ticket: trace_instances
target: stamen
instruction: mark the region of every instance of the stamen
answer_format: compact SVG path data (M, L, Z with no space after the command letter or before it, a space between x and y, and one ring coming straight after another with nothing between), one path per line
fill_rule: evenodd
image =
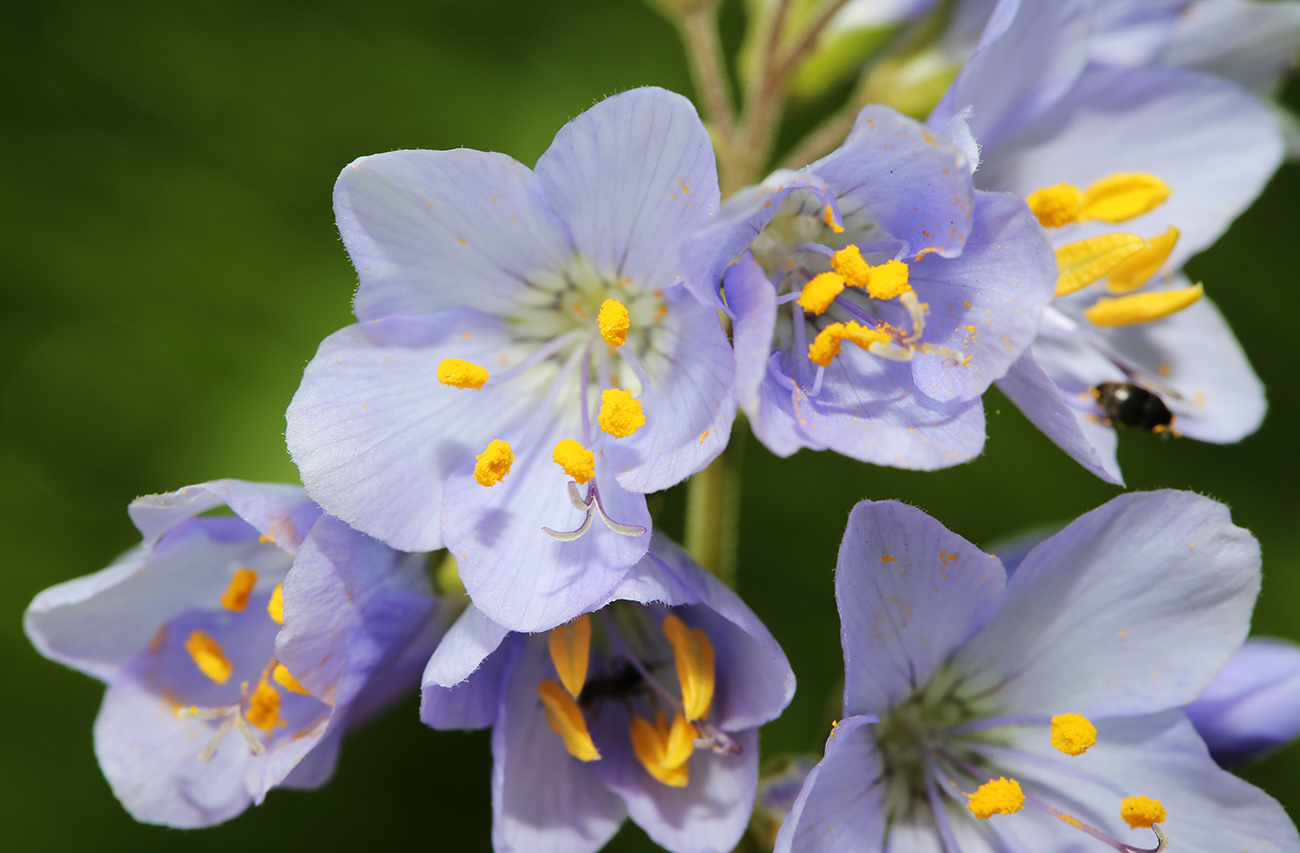
M831 230L835 234L843 233L845 229L843 226L836 222L835 213L833 207L829 204L825 206L822 214L822 218L824 222Z
M563 438L555 447L552 455L553 461L557 464L579 485L584 484L595 476L594 465L594 453L586 449L576 440L572 438Z
M833 253L831 260L832 269L844 278L846 285L867 289L871 274L871 267L863 258L860 249L857 245L851 244Z
M823 272L811 279L804 287L797 301L800 306L806 311L817 315L824 313L844 289L845 285L845 278L836 272Z
M193 630L185 642L184 647L196 665L209 679L218 684L225 684L232 674L233 666L215 638L200 630Z
M583 762L597 761L601 757L593 742L580 709L573 698L556 681L544 680L538 684L538 695L544 707L548 723L551 729L562 738L566 749L572 756Z
M1024 805L1025 797L1017 780L1001 777L983 784L972 794L968 794L968 808L978 818L987 819L996 814L1011 814L1020 810Z
M845 325L841 323L832 323L821 330L813 342L808 347L808 359L823 368L829 366L835 357L841 353L841 343L845 335Z
M1055 253L1058 266L1058 278L1056 296L1063 296L1074 292L1108 274L1146 247L1146 242L1136 234L1112 233L1067 244L1057 249Z
M1121 801L1120 817L1127 822L1131 828L1151 828L1153 824L1164 822L1167 818L1167 813L1162 804L1159 800L1142 796L1130 796Z
M1147 172L1112 174L1093 183L1084 192L1081 219L1100 220L1113 223L1123 222L1153 210L1165 201L1171 193L1169 186L1159 178Z
M250 594L257 581L258 573L251 569L241 567L233 575L226 590L221 597L220 602L225 609L235 612L241 612L247 605Z
M253 726L269 734L280 722L279 712L281 703L279 692L264 680L260 680L249 701L249 708L247 714L247 720Z
M640 402L631 396L627 391L619 389L608 389L601 393L601 406L597 421L602 430L618 439L630 436L646 423Z
M673 649L677 673L682 695L683 711L688 722L707 717L713 699L715 684L714 649L706 633L699 628L690 628L675 614L670 613L665 617L662 627L665 635Z
M1124 294L1140 288L1159 270L1169 257L1179 237L1180 231L1171 225L1164 233L1147 241L1148 245L1115 268L1107 278L1107 289L1113 294Z
M875 354L890 358L893 354L880 351L882 345L892 345L894 339L886 330L887 326L881 325L874 329L862 326L853 320L846 323L833 323L822 329L808 349L808 356L811 361L821 367L828 367L833 359L840 354L842 341L846 339L862 348ZM912 356L908 350L907 360Z
M490 487L500 482L510 471L514 459L511 447L508 442L498 439L493 439L482 454L477 454L473 477L481 486Z
M479 389L488 381L489 377L488 371L483 367L464 360L453 358L442 359L437 369L437 378L440 383L459 388Z
M1104 297L1085 310L1084 314L1094 325L1110 327L1147 323L1169 316L1190 306L1199 300L1203 294L1203 286L1198 284L1190 287L1174 290L1130 295L1112 299Z
M278 624L284 625L283 602L283 593L282 584L275 586L267 605L267 611L270 618Z
M671 728L660 710L654 724L640 715L633 715L630 726L630 737L635 755L648 772L658 781L671 787L683 787L689 782L688 760L694 749L695 730L681 713L675 714Z
M627 333L630 327L630 320L628 311L622 303L614 299L605 299L599 310L597 321L602 339L606 344L612 347L620 347L625 343Z
M1096 743L1097 730L1089 720L1079 714L1069 713L1053 716L1051 720L1050 739L1052 746L1064 753L1074 756L1081 755Z
M553 664L562 684L572 697L577 698L581 692L586 680L588 670L591 640L591 619L586 613L569 622L551 630L548 636L548 647Z
M898 260L889 260L883 264L871 267L871 274L867 287L868 294L875 299L887 300L911 292L909 281L909 269L907 264Z
M1083 205L1083 192L1076 186L1065 182L1055 186L1042 188L1035 191L1026 198L1026 202L1042 226L1049 228L1059 227L1079 221Z
M280 663L276 663L271 676L275 682L291 692L303 695L310 695L310 692L301 686L301 685L284 665Z

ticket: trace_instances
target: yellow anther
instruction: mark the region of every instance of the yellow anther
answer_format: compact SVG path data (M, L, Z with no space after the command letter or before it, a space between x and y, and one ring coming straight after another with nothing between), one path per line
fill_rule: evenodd
M198 668L212 681L219 684L225 684L232 674L233 666L216 639L204 631L195 630L190 633L183 646Z
M619 389L611 389L601 392L601 407L598 417L598 424L603 431L617 438L622 438L630 436L646 423L640 402L634 398L627 391Z
M473 477L481 486L490 487L501 481L510 471L514 459L511 447L509 443L499 439L493 439L481 454L475 455L476 463L473 473Z
M279 712L281 702L279 692L264 680L258 683L256 690L249 699L249 705L246 717L249 724L268 733L272 731L280 721Z
M689 781L688 760L694 750L695 729L680 712L675 715L671 728L660 710L654 723L638 715L633 715L630 726L630 737L635 755L649 773L658 781L672 787L684 787Z
M483 367L464 360L453 358L448 358L441 361L437 370L437 378L442 384L460 388L480 389L488 380L489 376L488 371Z
M556 671L565 689L576 699L579 695L585 683L588 669L591 638L591 621L588 615L584 614L569 622L549 631L548 640L549 652Z
M1108 274L1146 247L1146 241L1134 234L1122 233L1112 233L1067 244L1055 251L1058 268L1058 278L1056 296L1063 296L1076 291Z
M1171 225L1164 233L1147 241L1148 245L1114 269L1107 278L1107 289L1113 294L1124 294L1140 288L1163 266L1171 253L1179 237L1179 230Z
M605 299L600 308L597 320L601 336L604 342L611 347L619 347L625 343L627 333L630 327L630 320L628 311L622 303L614 299Z
M679 617L671 613L663 621L663 632L673 648L677 673L681 689L684 713L687 721L693 721L707 716L713 699L715 684L714 651L712 644L703 630L686 626Z
M841 323L833 323L822 329L808 348L808 358L814 363L823 367L829 366L833 359L840 354L840 346L845 334L845 325Z
M832 255L831 263L832 269L843 277L847 285L863 288L867 287L871 273L871 267L862 257L859 247L853 243L836 252Z
M1116 173L1092 183L1084 192L1081 220L1100 220L1113 223L1123 222L1153 210L1165 201L1171 193L1169 186L1159 178L1148 173Z
M236 612L242 611L247 605L250 594L257 581L258 573L251 569L241 567L233 575L226 590L220 598L220 603L225 609Z
M1065 182L1057 185L1036 190L1026 198L1027 204L1042 226L1049 228L1058 227L1078 221L1083 207L1083 192L1076 186Z
M1115 298L1102 298L1084 311L1086 318L1095 325L1111 327L1131 325L1152 322L1174 314L1197 302L1203 294L1203 286L1198 284L1193 286L1174 290L1137 294Z
M887 343L893 340L892 336L881 326L874 329L862 326L851 320L844 326L843 337L863 349L869 349L873 343Z
M819 315L825 312L845 287L845 278L836 272L823 272L814 277L805 285L797 302L805 311Z
M1020 810L1023 806L1025 798L1022 790L1017 780L1001 777L996 780L990 780L979 787L974 794L968 794L968 807L978 818L987 819L996 814L1011 814Z
M1079 714L1069 713L1053 716L1051 720L1050 739L1052 746L1064 753L1074 756L1081 755L1096 743L1097 729L1088 719Z
M579 707L573 699L560 684L550 680L544 680L538 684L538 694L543 705L550 728L561 737L568 752L574 757L583 762L597 760L601 757L593 742Z
M909 269L906 263L895 260L891 260L879 265L870 267L870 276L866 286L869 295L874 298L885 300L894 298L910 291L909 276Z
M267 611L270 618L278 624L284 625L283 602L283 591L282 584L276 586L273 591L267 605Z
M579 442L572 438L563 438L553 449L552 459L557 464L579 485L584 484L595 476L594 465L595 456L593 452L584 448Z
M826 205L823 211L822 218L825 223L831 230L835 234L843 233L845 229L840 225L835 222L834 211L831 205Z
M1159 800L1142 796L1132 796L1124 799L1121 804L1120 816L1134 829L1143 828L1148 828L1154 823L1163 823L1167 818L1167 813L1162 804Z
M310 692L304 688L300 684L283 664L277 663L273 669L271 677L275 682L291 692L303 695L310 695Z

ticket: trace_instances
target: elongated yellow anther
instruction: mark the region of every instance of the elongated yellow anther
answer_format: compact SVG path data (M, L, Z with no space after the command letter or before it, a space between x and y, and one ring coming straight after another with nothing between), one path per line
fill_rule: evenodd
M233 666L216 639L206 632L193 629L184 644L185 649L202 673L217 684L225 684L232 674Z
M552 459L557 464L579 485L584 484L594 477L594 453L582 446L579 442L572 438L563 438L553 449Z
M549 680L544 680L538 684L538 695L543 705L550 728L561 737L568 752L580 761L587 762L600 759L600 754L595 746L578 705L559 683Z
M514 459L512 449L508 442L498 439L494 439L488 445L483 452L475 457L476 463L473 473L474 478L481 486L490 487L500 482L510 471Z
M310 692L304 688L300 684L282 663L277 663L273 669L271 677L278 684L291 692L303 695L310 695Z
M808 358L814 363L823 367L829 366L835 357L839 355L841 350L841 343L845 334L845 325L841 323L833 323L823 328L809 345L808 352Z
M1148 828L1154 823L1163 823L1167 818L1167 813L1160 800L1141 796L1132 796L1126 798L1122 801L1120 815L1133 829Z
M850 341L863 349L869 349L873 343L887 343L893 340L892 336L881 327L874 328L864 327L853 321L851 321L844 325L843 338Z
M1146 241L1136 234L1112 233L1067 244L1055 251L1058 268L1057 297L1072 293L1105 276L1146 247Z
M267 611L270 618L278 624L284 625L283 602L283 591L282 584L276 586L273 591L267 605Z
M845 287L845 278L836 272L823 272L814 277L805 285L797 302L801 308L808 312L819 315L825 312Z
M279 692L264 680L261 680L249 700L249 705L246 717L249 724L268 733L272 731L280 721L279 713L281 701Z
M638 715L633 715L630 726L630 737L635 755L648 772L658 781L671 787L684 787L689 780L688 760L694 750L695 729L680 712L676 714L670 727L661 710L653 723Z
M1197 302L1203 294L1203 286L1199 284L1193 286L1174 290L1135 294L1116 298L1102 298L1083 312L1088 320L1098 326L1117 327L1152 322L1174 314Z
M1099 220L1114 223L1123 222L1155 209L1167 199L1171 192L1169 186L1159 178L1149 173L1138 172L1113 174L1090 184L1084 192L1081 220Z
M831 230L835 234L843 233L845 229L835 221L834 211L831 205L826 205L822 214L822 218L824 222Z
M844 278L847 285L866 289L871 273L871 267L864 259L858 246L854 244L850 244L843 249L837 251L832 255L831 262L832 269Z
M1051 187L1040 188L1029 195L1025 200L1041 225L1048 228L1059 227L1079 221L1083 206L1083 192L1076 186L1065 182Z
M884 300L891 299L911 291L909 280L909 269L906 263L891 259L883 264L871 267L866 289L871 297Z
M553 664L561 682L570 695L576 699L581 692L586 680L589 662L592 629L589 615L583 614L570 622L559 626L550 631L548 637L548 647Z
M257 581L258 573L251 569L240 567L233 575L226 590L220 598L220 603L225 609L235 612L242 612L247 605L250 594Z
M646 422L640 402L631 396L629 392L619 389L610 389L602 392L601 399L601 406L597 421L602 430L618 439L632 435Z
M679 617L671 613L663 621L663 631L673 649L677 673L682 693L683 709L687 721L692 722L707 716L713 699L715 684L714 651L712 644L703 630L686 626Z
M447 358L440 362L437 371L437 377L440 383L459 388L479 389L488 381L489 377L488 371L483 367L464 360L453 358Z
M1064 753L1074 756L1081 755L1096 743L1097 729L1088 719L1079 714L1069 713L1052 717L1050 727L1050 741L1053 747Z
M620 347L625 343L627 333L630 327L630 320L628 311L622 303L614 299L605 299L600 307L597 320L602 340L611 347Z
M1147 246L1133 255L1114 269L1107 278L1107 289L1113 294L1124 294L1136 290L1146 283L1165 263L1177 242L1180 233L1177 228L1170 226L1164 233L1147 241Z
M1020 810L1023 806L1025 798L1022 790L1017 780L1001 777L983 784L974 793L968 795L968 807L978 818L987 819L996 814L1011 814Z

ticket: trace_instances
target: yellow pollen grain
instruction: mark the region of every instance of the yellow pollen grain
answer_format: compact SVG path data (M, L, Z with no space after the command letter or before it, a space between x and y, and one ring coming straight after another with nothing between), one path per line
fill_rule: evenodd
M823 272L814 277L805 285L796 303L807 312L819 315L825 312L845 287L845 278L836 272Z
M589 662L591 639L591 619L586 613L569 622L549 631L548 638L548 648L553 664L561 682L570 695L576 699L581 692L586 680Z
M549 726L556 734L560 735L569 754L581 761L586 762L600 759L601 755L595 746L578 705L559 683L549 680L544 680L538 684L538 695L543 705Z
M1147 245L1114 269L1107 278L1107 290L1114 294L1125 294L1138 289L1143 285L1164 265L1176 244L1180 234L1177 228L1170 226L1164 233L1147 241Z
M845 334L845 325L841 323L833 323L822 329L808 348L808 358L814 363L822 367L828 367L833 359L840 354L840 346Z
M601 393L601 406L597 421L602 431L617 438L624 438L630 436L646 423L640 402L631 396L629 392L619 389L609 389Z
M1107 275L1148 245L1139 235L1124 233L1112 233L1067 244L1057 249L1055 253L1058 269L1056 296L1063 296L1074 292Z
M510 471L514 459L511 447L508 442L498 439L493 439L482 453L475 456L476 463L473 473L474 478L481 486L490 487L500 482Z
M1199 300L1203 294L1203 286L1198 284L1190 287L1174 290L1137 294L1115 298L1102 298L1083 312L1088 320L1098 326L1112 327L1148 323L1169 316L1190 306Z
M489 377L488 371L483 367L467 361L455 358L446 358L441 361L437 369L437 378L440 383L459 388L479 389L488 381Z
M832 232L836 234L843 233L845 229L835 221L834 211L832 206L828 204L824 209L822 215L823 222L830 228Z
M1087 220L1098 220L1114 223L1123 222L1153 210L1164 202L1172 191L1160 178L1148 173L1137 172L1133 173L1116 173L1092 183L1084 192L1081 218Z
M870 276L867 286L868 294L873 298L885 300L897 297L912 290L909 283L909 269L906 263L896 260L892 260L870 268Z
M232 674L233 666L216 639L204 631L194 630L190 634L184 644L185 649L202 673L217 684L225 684Z
M614 299L606 299L600 307L597 320L602 339L610 347L620 347L625 343L627 333L630 327L630 320L628 311L622 303Z
M552 459L557 464L579 485L584 484L594 477L594 453L584 447L576 440L572 438L564 438L553 448Z
M714 648L703 630L686 626L679 617L671 613L664 619L662 627L666 637L673 648L675 663L683 700L683 709L688 723L707 716L711 706L715 687L715 673Z
M270 618L278 624L284 625L283 602L283 591L282 584L276 586L273 591L267 605L267 611Z
M832 269L843 277L847 285L866 289L871 273L871 266L863 259L859 247L853 243L838 251L832 255L831 262Z
M249 700L249 706L246 716L249 724L268 733L272 731L280 720L279 713L281 702L279 692L264 680L261 680Z
M1050 741L1053 747L1064 753L1074 756L1081 755L1096 743L1097 730L1089 720L1081 715L1073 713L1052 716L1050 728Z
M990 780L979 787L974 794L968 794L968 807L978 818L987 819L996 814L1011 814L1020 810L1023 806L1025 799L1022 789L1016 780L1001 777L996 780Z
M291 692L303 695L310 695L310 692L304 688L300 684L282 663L277 663L273 669L271 677L275 682Z
M680 712L676 714L670 727L661 710L656 716L656 722L652 723L639 715L633 715L629 731L634 753L643 766L656 780L670 787L683 787L689 782L688 760L694 750L695 729Z
M1065 182L1051 187L1040 188L1029 195L1026 199L1028 205L1042 226L1049 228L1058 227L1078 221L1083 208L1083 192L1076 186Z
M242 612L247 605L250 594L257 581L258 573L251 569L241 567L233 575L227 588L220 598L220 603L225 609L235 612Z
M1121 804L1120 815L1133 829L1148 828L1154 823L1164 822L1167 818L1167 813L1162 804L1159 800L1142 796L1131 796L1124 799Z

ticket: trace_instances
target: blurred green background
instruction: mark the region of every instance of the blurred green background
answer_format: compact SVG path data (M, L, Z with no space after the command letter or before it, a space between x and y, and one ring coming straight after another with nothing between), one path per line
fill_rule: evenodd
M336 778L319 793L273 792L266 804L217 829L189 833L136 825L114 801L91 752L91 724L103 690L97 682L40 659L21 634L21 612L39 589L103 567L138 539L124 512L131 498L213 478L297 479L283 446L284 409L319 339L348 322L355 276L335 232L329 195L337 172L356 156L393 149L470 147L504 151L531 165L563 122L604 96L644 83L690 92L680 47L670 26L634 0L426 2L47 2L9 7L0 40L0 284L0 544L6 559L0 578L1 822L6 850L228 850L257 840L320 849L399 843L474 850L489 847L489 752L485 734L435 733L419 725L413 699L348 742ZM835 554L848 510L859 498L895 498L913 502L977 544L1082 513L1119 492L1084 473L994 392L987 400L990 433L986 455L969 465L932 475L878 469L823 454L776 460L752 440L746 445L740 591L783 643L801 682L787 715L764 730L764 751L822 750L841 663L831 584ZM1125 434L1120 457L1131 488L1186 487L1225 501L1263 543L1266 578L1255 633L1300 638L1300 504L1296 441L1300 399L1294 305L1299 169L1287 166L1223 241L1192 264L1243 340L1270 392L1271 411L1260 433L1234 447ZM1292 748L1243 772L1300 815L1300 750ZM681 489L663 501L663 526L681 529ZM640 830L628 826L609 849L651 849ZM741 17L735 2L726 13L733 44ZM1300 106L1300 86L1286 96Z

